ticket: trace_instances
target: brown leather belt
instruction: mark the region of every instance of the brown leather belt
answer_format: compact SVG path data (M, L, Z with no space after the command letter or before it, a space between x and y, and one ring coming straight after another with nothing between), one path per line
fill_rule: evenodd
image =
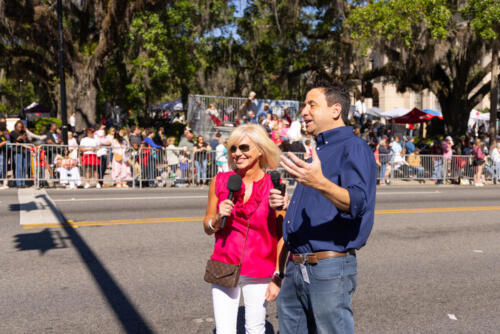
M316 264L320 260L330 258L334 258L347 256L347 254L354 255L356 254L354 249L351 249L346 252L324 251L306 254L292 254L291 257L292 261L296 264L303 264L307 263L312 264Z

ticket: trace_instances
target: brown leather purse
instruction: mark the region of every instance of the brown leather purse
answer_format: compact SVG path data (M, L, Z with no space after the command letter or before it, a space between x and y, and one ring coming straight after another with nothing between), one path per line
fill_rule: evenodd
M215 260L209 259L206 264L204 280L208 283L212 283L226 287L233 288L237 286L239 280L241 265L242 260L246 244L250 222L250 218L248 223L245 238L241 257L238 265L225 263Z

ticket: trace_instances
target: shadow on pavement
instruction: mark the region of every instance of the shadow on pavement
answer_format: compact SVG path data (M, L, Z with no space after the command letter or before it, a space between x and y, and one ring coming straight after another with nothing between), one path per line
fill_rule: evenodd
M68 237L67 237L75 248L86 267L91 274L104 297L120 322L124 330L128 333L153 333L152 330L121 288L85 241L76 230L72 228L65 217L53 204L45 195L40 195L36 198L42 198L54 213ZM37 237L33 235L28 237L16 236L17 240L31 240L25 245L18 249L31 247L40 246L45 250L52 248L53 242L48 241L50 232L46 230L36 234L43 240L38 242L33 239Z
M43 231L35 233L19 234L14 236L15 247L20 251L39 250L41 256L42 255L49 250L54 249L58 249L67 248L64 238L62 236L60 231L52 231L48 229L44 229ZM56 242L57 239L60 242Z
M38 207L36 203L32 201L33 202L14 204L10 204L9 206L9 210L12 211L33 211L38 209Z

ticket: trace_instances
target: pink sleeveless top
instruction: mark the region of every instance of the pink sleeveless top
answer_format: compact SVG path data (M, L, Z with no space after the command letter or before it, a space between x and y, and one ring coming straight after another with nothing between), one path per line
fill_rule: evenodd
M270 175L266 174L262 179L254 182L251 196L246 203L243 203L245 188L244 182L240 191L233 196L234 209L232 215L227 219L225 228L215 234L215 245L211 259L230 264L239 264L242 254L247 227L249 222L248 236L241 264L241 275L252 277L270 277L274 273L276 265L278 233L278 229L275 210L269 207L269 193L273 186ZM227 199L229 192L226 187L229 176L235 174L234 170L229 172L217 174L215 185L215 192L218 198L217 209L221 201Z

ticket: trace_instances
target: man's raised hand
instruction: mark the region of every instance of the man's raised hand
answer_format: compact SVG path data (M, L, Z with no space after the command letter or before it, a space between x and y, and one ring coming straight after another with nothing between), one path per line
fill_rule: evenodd
M325 178L322 172L321 162L317 154L316 149L312 149L312 160L310 164L300 159L294 154L290 152L287 153L288 157L282 155L280 165L289 173L294 177L296 181L304 185L309 187L316 188L324 182Z

